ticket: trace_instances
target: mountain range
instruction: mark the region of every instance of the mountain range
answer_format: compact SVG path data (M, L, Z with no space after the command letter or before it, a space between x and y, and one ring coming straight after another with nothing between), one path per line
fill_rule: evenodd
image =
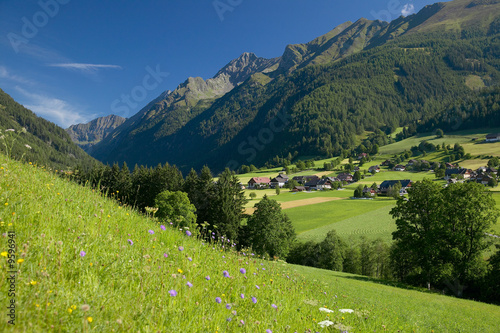
M173 91L166 91L122 124L109 125L113 130L106 135L100 130L95 136L92 129L99 127L89 125L87 129L77 126L70 130L80 129L80 145L93 140L93 146L84 146L91 155L103 162L148 165L169 162L186 171L190 168L200 169L205 164L219 171L226 166L236 169L243 164L262 164L285 156L334 156L359 144L359 138L370 132L382 131L388 133L397 127L431 118L454 103L474 94L477 88L497 85L500 79L499 64L500 0L455 0L424 7L419 13L387 22L363 19L339 25L331 31L305 44L288 45L280 57L269 59L260 58L252 53L245 53L230 62L212 78L190 77Z
M125 122L126 118L114 115L109 115L104 117L100 117L85 124L79 124L70 126L66 131L74 142L83 149L88 152L95 143L99 142L119 126Z

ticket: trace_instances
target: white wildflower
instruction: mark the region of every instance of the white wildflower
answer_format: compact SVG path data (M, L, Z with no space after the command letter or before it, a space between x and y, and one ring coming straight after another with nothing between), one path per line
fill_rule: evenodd
M15 129L7 129L4 131L9 132L15 132Z
M342 313L352 313L355 311L351 309L340 309L338 310Z
M334 311L323 307L318 309L320 310L320 311L329 313L333 313Z
M32 147L27 144L25 144L25 147L29 149L32 149Z
M323 320L325 321L318 322L318 326L319 324L322 328L327 327L335 324L334 323L334 322L327 320Z

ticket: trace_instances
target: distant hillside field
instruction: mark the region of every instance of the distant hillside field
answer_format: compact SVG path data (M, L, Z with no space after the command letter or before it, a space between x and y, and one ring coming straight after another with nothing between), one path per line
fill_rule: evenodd
M162 227L159 223L89 189L66 181L43 169L13 161L0 154L0 231L8 236L0 238L0 277L4 282L14 274L15 280L0 284L1 317L0 332L88 332L92 331L109 332L271 332L338 331L361 332L385 331L424 332L496 332L500 319L500 307L421 291L414 288L388 286L361 276L297 266L257 258L249 251L237 253L231 249L230 244L208 244L195 239L184 230ZM15 304L15 325L8 324L8 318L7 304ZM8 262L9 239L16 243L15 258ZM16 296L8 296L7 289L15 285Z

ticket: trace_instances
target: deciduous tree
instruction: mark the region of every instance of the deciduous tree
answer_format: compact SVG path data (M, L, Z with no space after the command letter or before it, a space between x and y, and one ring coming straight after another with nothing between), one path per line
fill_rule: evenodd
M255 252L261 255L267 254L271 256L282 257L286 257L296 236L294 228L288 216L282 212L280 204L274 200L270 199L265 195L261 201L254 206L256 210L253 215L248 218L247 224L250 241Z

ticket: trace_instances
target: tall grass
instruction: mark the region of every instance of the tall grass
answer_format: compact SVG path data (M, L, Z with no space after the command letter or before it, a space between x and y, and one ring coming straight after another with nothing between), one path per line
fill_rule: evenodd
M250 253L236 253L230 241L210 245L168 225L164 228L156 221L84 187L73 184L35 166L12 161L0 154L0 231L3 235L0 245L0 302L0 332L225 332L306 332L346 330L350 332L407 331L494 332L500 319L500 307L357 281L356 276L309 269L257 258ZM10 273L7 252L9 231L15 232L17 248L15 262L15 298L8 295L9 284L5 282ZM7 307L11 300L15 299L16 311L15 325L8 324ZM333 324L325 329L318 324L327 319ZM352 309L353 313L341 313L339 309ZM397 302L402 297L416 302ZM333 312L319 311L325 307ZM428 304L433 311L425 310Z

